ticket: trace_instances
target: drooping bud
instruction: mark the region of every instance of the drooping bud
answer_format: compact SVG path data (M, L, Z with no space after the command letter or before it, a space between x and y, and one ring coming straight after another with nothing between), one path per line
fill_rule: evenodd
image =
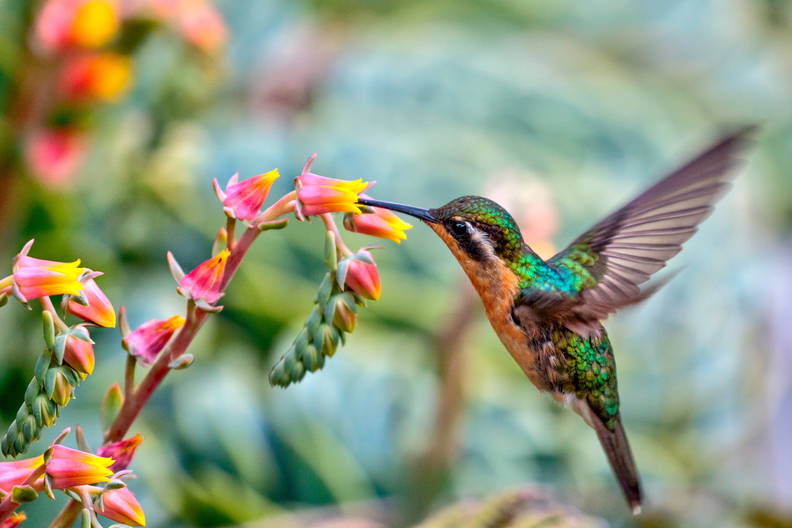
M185 318L179 315L175 315L167 319L148 321L126 336L122 341L123 345L130 353L138 358L144 365L148 365L154 362L159 354L170 340L175 331L182 327L185 323Z
M379 274L370 252L366 250L361 250L353 257L349 259L349 265L345 279L345 286L365 298L372 300L377 300L381 295L381 284Z
M145 515L138 501L135 496L126 486L122 488L109 490L103 493L101 500L96 509L97 513L114 521L133 527L145 526Z
M113 306L107 297L92 278L84 282L83 294L87 301L87 306L70 299L67 307L68 312L96 325L109 328L114 328L116 324L116 314Z
M65 347L63 360L79 373L85 375L89 375L93 373L95 362L94 347L92 343L72 336L68 336L65 341Z
M67 372L63 367L51 367L48 372L45 383L45 388L50 399L58 405L62 407L67 405L71 399L74 386L70 382Z
M226 265L230 252L227 250L223 250L217 255L209 259L201 264L179 281L179 286L189 298L196 300L203 300L210 304L214 304L223 294L221 288Z
M356 312L357 307L351 295L347 292L335 296L333 316L331 320L336 328L348 333L353 332L356 326L357 318Z
M110 470L116 473L127 468L135 454L137 447L143 442L143 436L139 434L138 434L120 441L109 444L98 449L96 455L111 458L116 461L110 466Z

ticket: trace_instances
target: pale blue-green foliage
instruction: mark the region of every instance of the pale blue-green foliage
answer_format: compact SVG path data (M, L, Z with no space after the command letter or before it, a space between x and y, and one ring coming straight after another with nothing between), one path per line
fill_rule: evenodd
M562 221L555 243L561 247L673 165L707 143L724 123L760 122L762 142L735 187L670 267L685 270L644 305L611 318L607 324L617 360L622 414L651 502L686 526L743 526L736 502L750 507L772 498L770 462L756 462L764 397L764 300L770 287L765 260L789 232L792 189L787 171L791 142L790 9L780 3L734 0L727 10L720 2L528 2L502 0L497 2L378 2L384 9L369 10L359 2L318 2L322 9L298 2L224 3L232 34L227 88L199 112L165 119L161 130L139 108L171 108L158 100L157 83L168 81L200 92L201 84L179 76L180 54L159 40L142 51L141 80L131 102L110 111L75 200L43 200L19 217L18 239L37 234L43 258L83 257L85 264L107 272L102 286L127 305L133 325L181 310L163 259L170 248L188 269L203 259L223 218L208 184L240 170L243 178L278 166L283 176L272 195L285 192L308 154L319 152L314 171L328 176L377 180L374 197L434 208L459 195L482 193L502 172L518 170L550 187ZM384 297L361 312L358 329L321 371L285 391L268 388L265 373L307 315L322 272L322 228L315 222L262 235L224 301L226 309L209 323L192 349L197 363L168 382L147 407L137 428L147 437L133 466L142 477L134 483L153 527L237 525L287 509L409 495L416 457L430 439L437 384L430 335L442 324L461 294L461 271L435 235L419 224L406 242L375 253L382 275ZM624 526L631 522L595 436L578 417L538 395L479 316L467 342L466 404L459 431L458 457L437 503L532 482L562 493L566 501ZM332 24L343 34L343 44L307 107L289 118L276 117L256 99L256 88L272 80L267 67L300 31L321 32ZM123 355L111 330L97 334L97 370L63 414L62 424L83 423L95 445L100 440L96 409L105 387L121 378ZM0 348L2 395L22 393L39 346L37 320L27 333L18 331L25 314L8 306L0 312L2 330L14 343ZM34 527L46 523L45 502L29 509ZM372 240L349 234L353 248Z

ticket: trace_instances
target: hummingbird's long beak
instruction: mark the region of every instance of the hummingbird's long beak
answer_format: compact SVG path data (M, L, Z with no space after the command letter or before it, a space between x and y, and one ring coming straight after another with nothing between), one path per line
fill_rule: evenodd
M407 205L364 198L359 198L357 203L364 205L378 207L406 214L428 222L435 223L439 221L426 209L411 206Z

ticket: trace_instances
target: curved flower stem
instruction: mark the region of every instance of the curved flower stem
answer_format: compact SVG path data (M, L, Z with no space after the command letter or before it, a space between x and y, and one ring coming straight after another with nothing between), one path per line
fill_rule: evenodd
M352 252L345 243L333 218L332 213L327 213L319 215L324 223L327 230L333 233L337 247L344 256L348 256L352 254Z
M49 297L45 296L40 298L41 305L44 310L50 312L56 325L59 329L63 331L68 329L68 325L62 320Z

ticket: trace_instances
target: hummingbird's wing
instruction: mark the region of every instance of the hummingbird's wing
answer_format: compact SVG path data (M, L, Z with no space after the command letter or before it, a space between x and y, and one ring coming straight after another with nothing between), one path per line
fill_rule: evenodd
M558 306L568 314L570 308L578 322L588 327L621 307L640 301L655 291L657 287L651 287L643 291L638 287L665 265L668 260L681 251L682 245L696 232L698 224L710 215L717 200L730 186L732 171L753 127L746 127L723 137L702 153L660 181L581 235L565 249L550 259L547 263L564 273L573 275L581 287Z

